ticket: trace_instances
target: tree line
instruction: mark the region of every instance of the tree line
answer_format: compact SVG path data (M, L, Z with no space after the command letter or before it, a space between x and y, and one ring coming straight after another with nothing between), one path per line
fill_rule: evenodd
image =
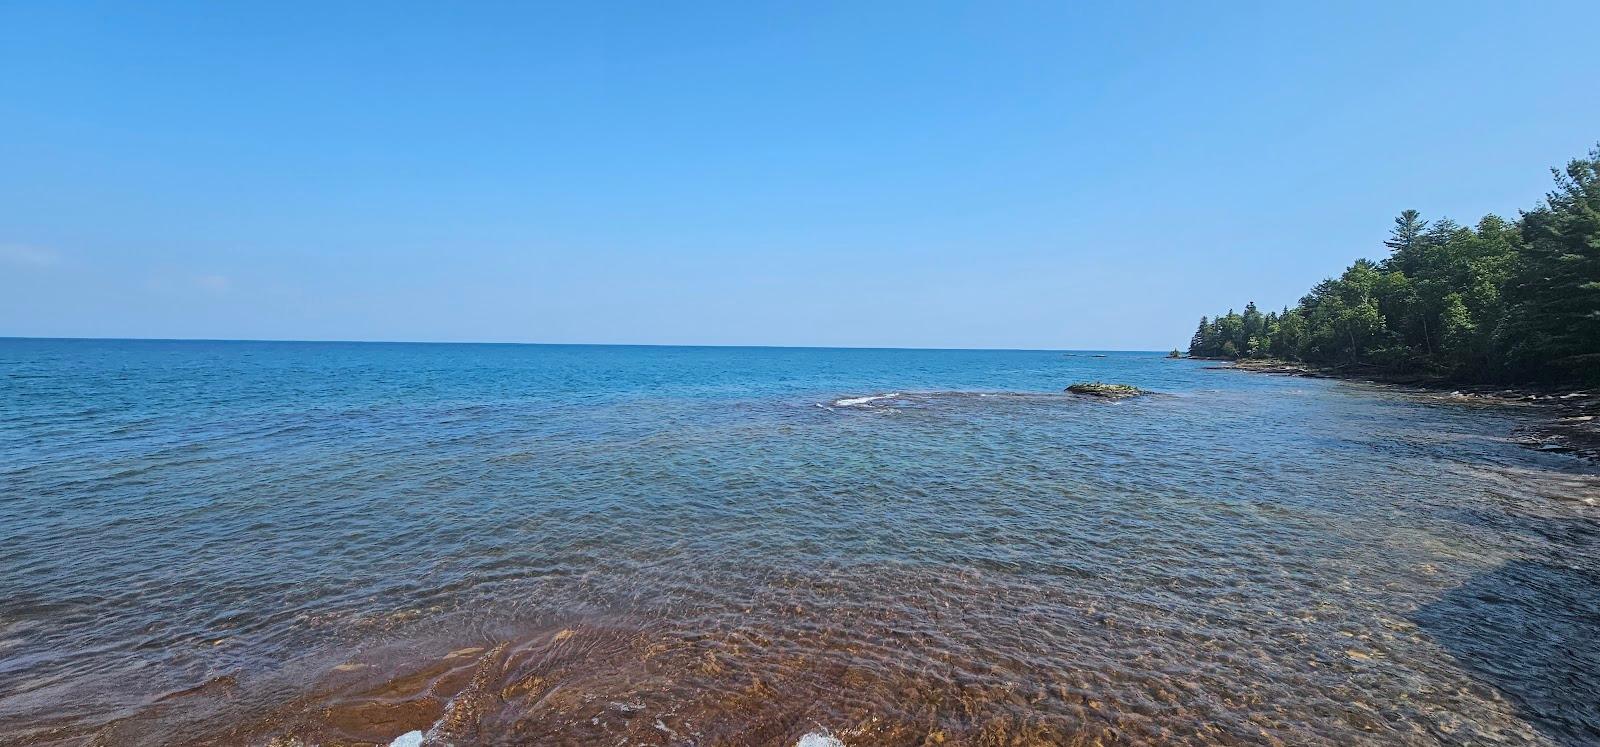
M1440 375L1467 381L1600 381L1600 151L1600 147L1554 171L1556 186L1540 204L1511 221L1489 214L1469 228L1447 219L1428 221L1412 209L1397 216L1382 261L1358 260L1339 276L1321 281L1292 308L1263 313L1252 303L1217 318L1203 317L1188 347L1191 356L1223 358L1273 357L1333 367L1358 367L1395 373Z

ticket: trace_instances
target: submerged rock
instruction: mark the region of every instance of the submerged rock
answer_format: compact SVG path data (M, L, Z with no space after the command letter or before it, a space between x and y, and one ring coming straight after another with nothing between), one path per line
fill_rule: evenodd
M1120 384L1108 384L1100 382L1080 382L1067 387L1065 391L1076 394L1095 396L1113 399L1120 399L1132 397L1147 393L1143 390L1130 385Z
M845 747L843 742L825 731L815 731L805 735L796 743L796 747Z

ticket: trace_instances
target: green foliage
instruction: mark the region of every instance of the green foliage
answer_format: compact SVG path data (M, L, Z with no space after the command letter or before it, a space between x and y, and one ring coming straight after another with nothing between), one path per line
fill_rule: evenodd
M1555 172L1556 186L1542 204L1511 222L1490 214L1469 228L1445 219L1429 223L1415 210L1402 211L1385 243L1391 254L1381 262L1358 260L1340 276L1319 282L1294 308L1262 315L1253 304L1216 318L1203 317L1188 349L1191 356L1224 358L1273 357L1333 366L1347 365L1372 366L1398 373L1429 373L1483 381L1533 380L1572 381L1600 379L1600 149Z
M1588 159L1571 161L1564 172L1556 172L1557 186L1544 205L1523 215L1521 223L1521 247L1502 292L1507 308L1504 322L1496 333L1496 341L1504 351L1505 365L1518 375L1541 378L1561 378L1590 375L1600 368L1600 148L1594 149Z

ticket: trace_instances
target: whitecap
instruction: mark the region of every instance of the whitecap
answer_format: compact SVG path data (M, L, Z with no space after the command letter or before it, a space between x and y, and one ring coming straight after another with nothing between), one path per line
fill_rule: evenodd
M413 730L397 737L389 743L389 747L419 747L423 744L424 738L423 732L419 730Z
M833 402L833 406L844 407L850 407L863 406L875 401L895 398L902 395L898 392L891 392L891 393L861 397L849 398L842 398Z

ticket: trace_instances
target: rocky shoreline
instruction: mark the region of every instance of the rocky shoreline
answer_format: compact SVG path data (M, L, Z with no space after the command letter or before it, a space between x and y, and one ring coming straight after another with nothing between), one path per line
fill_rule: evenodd
M1520 427L1512 434L1515 441L1529 448L1573 454L1600 464L1600 389L1574 387L1496 386L1455 382L1445 378L1416 375L1395 376L1367 367L1323 367L1275 359L1252 359L1236 360L1195 358L1199 360L1216 360L1221 364L1210 368L1279 375L1350 380L1406 388L1468 403L1525 407L1539 416L1539 424Z

